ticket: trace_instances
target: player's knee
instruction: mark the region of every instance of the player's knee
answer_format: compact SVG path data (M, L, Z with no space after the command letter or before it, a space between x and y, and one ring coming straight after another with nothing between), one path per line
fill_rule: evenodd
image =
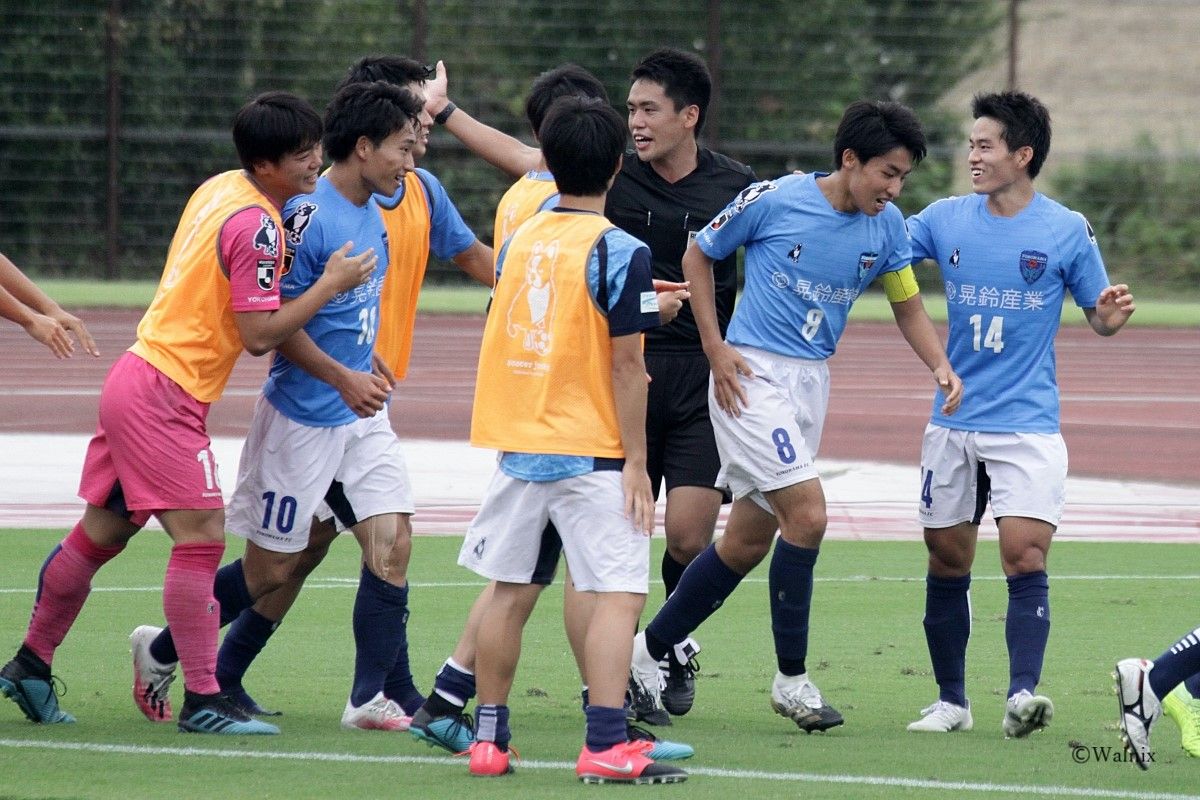
M827 514L823 507L811 505L801 508L788 510L778 517L781 534L787 542L801 546L811 546L815 543L819 543L823 537L827 526Z
M710 545L712 537L710 532L703 536L695 532L683 536L677 535L672 539L671 531L667 531L667 550L673 560L682 565L687 565Z

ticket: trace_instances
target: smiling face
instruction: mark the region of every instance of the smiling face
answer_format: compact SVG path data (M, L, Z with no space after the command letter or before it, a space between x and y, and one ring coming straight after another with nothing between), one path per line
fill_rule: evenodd
M905 180L913 166L912 155L906 147L899 146L866 162L860 161L853 150L844 151L842 169L846 171L847 182L846 186L854 208L870 216L874 216L882 212L888 203L899 197Z
M254 172L255 179L273 196L280 199L280 205L292 196L314 192L322 161L322 145L318 142L306 148L286 154L277 161L263 161L256 164Z
M423 83L419 82L410 82L404 87L420 101L422 107L418 116L420 129L416 134L416 142L412 149L412 154L415 161L421 160L427 152L430 135L434 122L433 118L424 107L425 97Z
M401 129L393 132L376 146L365 137L361 138L357 146L362 160L361 177L371 192L387 196L395 194L403 181L406 174L414 168L413 152L418 138L415 125L408 124Z
M1032 147L1021 147L1014 151L1010 150L1003 137L1004 127L997 119L984 116L975 119L969 139L968 161L973 191L982 194L995 194L1026 178L1028 174L1026 168L1032 155Z
M629 130L632 136L636 154L641 161L652 162L669 160L682 150L695 150L694 130L699 114L698 106L692 105L676 110L674 102L666 94L661 84L645 79L639 79L631 85L627 102Z

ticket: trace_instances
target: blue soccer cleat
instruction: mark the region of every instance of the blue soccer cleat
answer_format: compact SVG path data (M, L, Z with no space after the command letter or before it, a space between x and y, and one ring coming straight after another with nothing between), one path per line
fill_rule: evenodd
M13 700L30 721L41 724L74 723L75 718L59 708L56 687L57 679L51 675L48 667L22 646L21 652L0 670L0 694ZM30 666L34 662L44 669L36 670Z
M644 740L653 742L653 747L645 754L651 759L657 761L671 761L684 760L692 757L695 753L694 748L688 744L661 739L646 729L628 723L627 728L627 735L630 741Z
M422 707L413 717L409 729L414 738L431 746L440 747L456 755L468 752L475 741L475 736L471 716L465 713L455 716L432 716Z
M280 732L278 727L250 717L235 703L225 695L201 695L189 691L185 693L185 701L178 718L178 726L181 731L185 732L227 735L274 735Z

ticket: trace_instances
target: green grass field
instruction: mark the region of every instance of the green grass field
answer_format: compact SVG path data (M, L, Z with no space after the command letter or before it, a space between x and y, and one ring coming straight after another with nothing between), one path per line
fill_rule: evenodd
M924 547L919 542L827 543L818 570L809 665L814 679L848 723L825 734L806 735L770 711L768 694L774 667L762 567L697 634L704 646L696 709L665 732L696 747L685 785L636 789L579 786L571 770L583 736L576 676L560 625L561 588L550 588L526 631L523 660L511 700L515 745L524 757L515 776L485 781L469 777L465 763L398 734L342 731L338 720L349 689L353 652L349 621L357 573L357 549L349 539L339 542L245 682L262 704L284 710L281 737L191 736L144 720L131 703L127 634L139 623L161 623L160 583L167 552L166 535L147 531L98 576L91 600L57 656L55 668L68 687L61 704L80 719L76 725L34 727L8 701L0 705L0 798L128 798L159 797L266 798L538 798L630 792L702 800L742 794L748 798L1089 796L1155 798L1192 796L1200 766L1181 751L1173 723L1161 721L1153 741L1156 763L1149 774L1110 760L1119 751L1109 673L1117 657L1154 656L1196 621L1197 545L1057 544L1052 557L1054 628L1042 688L1057 704L1053 725L1030 739L1005 741L999 730L1008 670L1003 639L1006 588L996 568L995 543L983 543L973 591L974 629L967 676L977 727L970 733L919 736L903 729L935 695L922 632ZM454 564L458 539L418 538L413 549L410 642L415 670L424 689L453 644L480 581ZM62 532L4 531L5 557L0 565L0 607L9 646L15 649L28 616L37 569Z
M109 282L50 279L38 281L45 291L67 308L100 307L143 308L148 305L155 292L156 284L148 281L127 281ZM1145 296L1137 294L1138 307L1130 325L1153 327L1200 327L1200 299L1187 297ZM424 313L484 313L489 291L479 286L429 285L422 290L418 307ZM866 321L887 321L892 319L891 309L881 293L871 293L860 298L853 307L851 318ZM929 293L925 301L931 317L936 321L943 321L947 318L944 300L937 293ZM1062 318L1065 325L1085 325L1082 312L1069 301L1064 306Z

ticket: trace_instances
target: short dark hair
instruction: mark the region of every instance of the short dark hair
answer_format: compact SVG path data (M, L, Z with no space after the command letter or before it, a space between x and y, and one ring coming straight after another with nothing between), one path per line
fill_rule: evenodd
M525 114L536 137L552 103L560 97L573 96L596 98L608 103L609 99L604 86L591 72L577 65L568 63L542 73L534 80L525 104Z
M926 153L926 139L920 120L910 108L899 103L887 101L873 101L859 100L847 107L837 128L834 145L834 170L841 169L844 151L852 149L860 161L865 163L898 147L903 147L910 153L914 166L922 160Z
M675 48L660 48L647 55L636 64L631 75L631 82L647 80L661 85L666 96L671 99L677 112L689 105L697 105L699 112L694 132L697 136L702 130L711 96L711 77L705 62L695 54Z
M1031 180L1037 176L1049 153L1051 138L1051 123L1048 109L1036 98L1026 93L1014 91L1005 91L997 93L982 93L975 96L972 102L973 118L987 117L997 120L1003 128L1002 137L1010 152L1026 146L1032 147L1033 155L1026 169Z
M351 83L383 81L403 87L412 83L422 84L435 75L435 68L407 57L387 55L365 56L351 66L337 87L336 91Z
M598 196L604 194L619 165L625 147L626 131L625 121L608 103L600 99L567 96L554 100L538 133L543 155L561 194L580 196Z
M342 161L351 154L359 138L365 136L376 146L394 132L409 126L417 126L422 105L415 95L404 88L382 81L370 83L351 83L339 90L327 107L324 120L325 131L323 141L326 154L334 161Z
M282 91L270 91L259 95L242 107L234 117L232 132L233 138L240 162L247 171L253 171L253 165L259 161L279 162L284 156L311 148L322 141L322 119L309 103L296 95Z

